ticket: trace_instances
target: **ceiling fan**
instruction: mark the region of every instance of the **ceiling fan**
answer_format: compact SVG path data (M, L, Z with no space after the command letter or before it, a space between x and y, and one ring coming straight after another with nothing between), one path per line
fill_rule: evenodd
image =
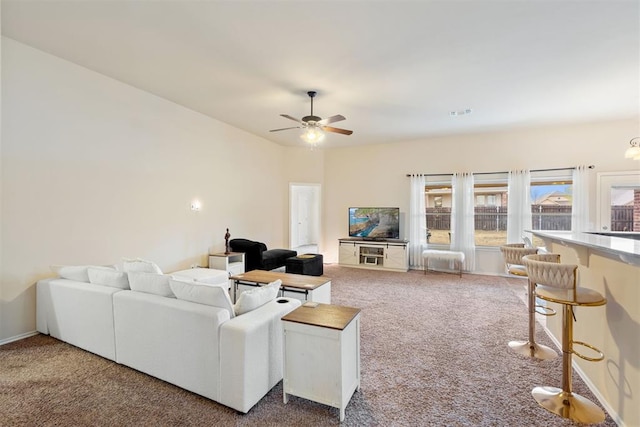
M315 143L321 141L324 137L324 132L332 132L347 135L351 135L354 131L332 127L327 125L338 121L345 120L345 117L341 115L336 115L323 119L317 116L313 115L313 100L317 93L314 91L308 91L307 93L311 100L311 111L310 115L304 117L300 120L286 114L281 114L281 116L289 119L298 122L298 126L270 130L270 132L274 132L293 129L304 129L301 136L304 140L310 143Z

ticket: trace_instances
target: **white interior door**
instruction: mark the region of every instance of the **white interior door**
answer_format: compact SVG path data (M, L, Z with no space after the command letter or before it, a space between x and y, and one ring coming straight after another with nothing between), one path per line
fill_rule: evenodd
M290 247L293 248L305 245L319 244L320 224L320 184L290 184Z
M633 203L633 196L634 190L640 190L640 171L630 171L626 172L615 172L599 173L597 179L597 214L598 230L607 232L612 230L612 206L624 205L628 203ZM632 228L623 231L639 231Z

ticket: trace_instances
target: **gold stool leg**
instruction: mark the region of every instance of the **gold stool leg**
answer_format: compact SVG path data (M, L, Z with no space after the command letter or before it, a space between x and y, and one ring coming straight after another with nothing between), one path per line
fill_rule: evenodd
M603 410L591 401L579 395L572 392L572 382L573 322L573 311L571 305L565 305L563 312L563 338L562 342L563 360L563 388L561 389L554 387L537 387L532 390L532 395L539 405L551 412L556 414L564 418L568 418L574 421L587 424L599 423L605 420L605 415Z
M528 288L528 303L529 325L529 335L527 341L512 341L508 343L509 347L516 353L520 355L537 358L544 360L548 360L557 357L557 353L549 347L535 342L535 294L534 289L535 283L532 283L529 279Z

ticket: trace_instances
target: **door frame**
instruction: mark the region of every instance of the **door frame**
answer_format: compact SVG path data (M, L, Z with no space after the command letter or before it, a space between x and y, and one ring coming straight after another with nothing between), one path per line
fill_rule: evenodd
M316 241L315 244L320 245L321 216L322 208L321 204L322 200L321 193L321 184L317 183L302 183L294 182L289 184L289 247L292 248L300 245L298 241L294 242L294 238L297 234L295 228L298 224L297 215L298 211L298 207L294 201L297 200L295 193L301 189L310 189L313 196L315 208L310 210L310 215L313 219L312 223L313 237Z
M597 223L596 227L598 231L610 231L611 227L610 221L611 219L611 188L616 187L635 187L640 186L640 171L622 171L618 172L602 172L597 174L597 198L596 203L597 217Z

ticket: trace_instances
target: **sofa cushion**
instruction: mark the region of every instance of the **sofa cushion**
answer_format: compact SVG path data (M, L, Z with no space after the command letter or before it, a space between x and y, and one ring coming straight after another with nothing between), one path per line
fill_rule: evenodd
M178 299L206 305L214 306L229 310L230 317L234 317L234 310L227 290L221 286L192 281L193 280L170 278L170 288Z
M235 315L237 316L251 311L275 299L276 298L282 284L282 281L279 279L264 286L258 287L241 293L234 307Z
M209 284L220 285L228 284L229 274L226 270L221 270L205 268L192 268L174 272L170 274L174 278L181 279L183 278Z
M129 289L129 285L127 273L108 268L100 267L96 268L90 266L87 270L90 283L95 284L123 289Z
M134 271L138 271L150 273L162 274L162 272L158 265L153 262L138 258L136 259L123 259L123 271L127 272Z
M170 276L166 275L136 271L132 271L128 273L129 283L131 290L135 291L148 293L166 297L175 297L175 296L169 284Z
M62 278L82 282L89 282L88 269L89 267L96 268L101 268L115 270L112 267L88 265L69 266L61 265L52 265L51 270L57 274Z

